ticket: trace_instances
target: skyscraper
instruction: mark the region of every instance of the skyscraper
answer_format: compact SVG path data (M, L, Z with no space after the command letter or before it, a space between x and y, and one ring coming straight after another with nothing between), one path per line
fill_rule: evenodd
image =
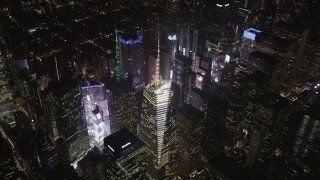
M307 79L303 77L306 76L305 71L308 71L310 66L306 65L312 63L311 59L314 58L309 55L314 52L315 47L310 46L310 39L312 42L313 38L311 35L310 29L302 25L296 24L287 24L279 23L274 27L273 31L276 35L281 37L281 38L285 39L291 43L291 48L289 52L290 54L289 58L287 58L285 63L284 70L286 73L288 83L288 87L290 91L292 91L296 93L300 93L304 87Z
M162 177L159 177L159 172L165 162L164 158L163 160L162 150L164 146L163 142L166 129L167 113L169 104L169 100L171 92L171 81L167 82L163 82L157 86L149 84L144 91L144 98L142 106L143 111L141 117L141 122L139 126L138 133L139 136L146 144L147 155L148 159L147 174L149 178L157 179Z
M58 157L60 161L60 162L64 169L68 169L66 168L70 167L70 158L68 145L66 144L66 140L63 138L61 137L57 139L55 143L55 147L57 151Z
M204 108L206 95L205 92L197 88L193 88L190 90L189 99L189 103L187 103L194 107L200 110L202 110Z
M43 167L47 169L53 169L59 162L58 154L54 146L53 141L52 143L48 136L48 135L44 129L39 129L41 130L38 130L36 138L37 146L37 150L41 165Z
M115 39L116 47L116 66L115 71L117 72L115 72L117 77L119 78L120 77L123 75L121 64L120 55L119 45L118 36L118 31L116 28L115 33L115 37L116 41Z
M247 68L249 54L253 51L253 48L255 40L257 34L261 33L261 31L253 28L245 29L242 37L242 43L241 60L238 68L243 71L246 71L246 66Z
M318 162L320 158L318 151L319 152L320 148L318 144L319 144L320 140L320 131L319 110L319 103L318 105L317 103L312 106L308 110L301 120L301 123L297 132L295 136L295 140L293 149L294 151L294 157L295 157L300 160L311 168L317 168L312 164L316 164L317 160Z
M183 56L189 57L190 51L190 23L186 18L185 16L181 15L180 15L176 18L177 34L177 51L183 52L182 53Z
M2 122L14 124L14 119L13 115L16 110L13 98L13 93L12 89L8 80L9 70L7 59L6 50L4 45L1 41L1 38L0 40L0 84L2 88L0 90L0 121Z
M63 137L66 141L69 151L70 159L72 163L74 161L86 152L89 148L89 141L86 122L84 117L81 93L78 80L72 80L65 82L57 82L48 86L51 90L47 96L46 95L44 106L49 119L48 120L49 128L51 131L51 135L56 139L59 137Z
M106 159L107 172L106 176L108 179L121 180L128 179L141 180L145 179L146 167L146 155L145 153L146 151L144 143L127 129L123 128L109 136L104 139L104 149L103 153Z
M132 86L140 90L144 87L145 83L145 77L144 54L143 35L143 31L139 30L136 34L137 37L132 37L126 38L125 35L119 35L120 56L121 64L123 72L124 73L132 74L133 78Z
M137 132L137 107L135 94L135 90L132 86L131 83L132 82L127 79L115 79L112 83L112 84L109 95L109 99L108 104L109 102L110 122L110 127L111 133L118 131L123 128L126 128L135 135Z
M102 148L103 144L103 138L111 134L110 129L109 112L108 108L108 104L106 96L106 89L101 85L94 85L92 86L87 86L81 87L82 101L84 106L84 110L86 121L89 136L90 146L92 147L97 146L98 148Z
M171 85L171 81L161 80L160 75L160 34L158 31L158 52L156 61L155 76L154 81L148 85L146 87L143 93L142 113L141 117L141 121L138 128L138 135L142 141L146 144L147 162L147 179L163 179L164 177L163 166L168 163L168 158L163 153L163 148L167 145L164 142L164 138L167 134L168 127L167 120L167 113L171 95L172 97Z
M86 156L83 157L77 164L77 170L80 171L80 172L84 178L89 179L105 179L106 169L105 163L105 159L102 152L95 146L87 152Z
M247 119L250 119L249 122L250 123L249 128L244 131L248 136L247 157L246 163L249 167L253 166L257 159L264 161L269 158L276 149L277 146L279 145L285 123L287 121L288 117L290 102L286 99L280 96L270 92L266 92L257 98L252 110L248 114Z
M190 75L192 62L192 59L182 55L178 52L176 53L176 57L173 63L173 77L172 82L179 86L179 92L175 92L178 93L180 96L180 105L187 103L189 100L189 94L191 83Z
M188 177L191 172L197 168L197 162L200 163L200 156L202 152L202 144L204 128L204 117L203 112L188 104L178 110L175 116L177 127L177 131L178 165L178 175L183 179Z

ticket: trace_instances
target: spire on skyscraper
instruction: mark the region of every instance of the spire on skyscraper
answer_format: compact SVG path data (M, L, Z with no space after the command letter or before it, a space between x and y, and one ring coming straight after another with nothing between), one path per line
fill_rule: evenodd
M160 85L160 80L161 82L160 75L160 26L158 23L157 38L157 44L158 42L157 53L156 65L155 74L155 84L156 86Z

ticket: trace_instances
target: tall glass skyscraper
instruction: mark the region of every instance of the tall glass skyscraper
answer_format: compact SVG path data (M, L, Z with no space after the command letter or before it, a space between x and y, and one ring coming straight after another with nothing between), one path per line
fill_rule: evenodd
M103 138L111 134L110 129L109 114L108 105L106 97L106 92L105 88L101 85L95 85L91 86L87 86L81 87L82 95L82 99L84 107L85 115L87 126L89 136L90 146L92 147L96 146L100 148L100 150L103 146Z
M158 54L156 62L155 77L154 82L147 85L143 93L142 113L141 117L141 121L138 128L138 135L141 140L146 144L147 164L147 175L146 175L148 179L163 179L164 174L163 169L164 166L168 161L167 153L163 154L163 149L166 145L164 144L164 140L166 135L167 127L167 114L169 106L170 98L172 96L171 85L171 81L161 80L160 75L160 38L160 34L158 31Z
M68 147L71 162L75 161L78 158L86 152L89 148L89 141L86 122L85 119L83 109L81 94L79 83L76 79L71 81L63 82L58 82L51 85L51 91L45 100L45 110L50 119L49 120L51 132L53 133L55 139L62 137L66 140L66 143Z
M144 98L142 106L143 111L142 112L141 122L138 131L139 136L146 144L148 166L147 167L147 175L149 178L156 179L161 177L160 172L162 166L166 161L162 154L162 150L164 146L163 142L166 129L167 113L169 105L170 92L172 82L168 81L158 86L155 86L151 84L147 86L143 94Z
M119 41L120 57L122 70L126 73L132 74L133 78L132 86L133 86L137 91L142 89L145 85L145 74L144 55L143 34L143 30L139 30L138 32L137 30L137 38L129 38L129 39L119 35Z

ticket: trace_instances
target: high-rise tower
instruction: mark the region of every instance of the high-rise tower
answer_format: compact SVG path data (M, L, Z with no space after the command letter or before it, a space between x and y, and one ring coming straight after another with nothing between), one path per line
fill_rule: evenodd
M62 137L66 140L66 143L69 150L69 154L71 162L75 161L78 158L86 152L89 148L89 141L86 122L84 117L82 101L80 88L78 80L74 80L70 81L53 83L49 87L51 90L44 100L44 105L46 114L49 118L48 122L51 135L53 135L55 139Z
M87 127L89 136L90 146L92 147L96 146L101 149L103 145L103 138L111 134L110 131L110 125L109 116L108 103L106 99L106 92L105 88L101 85L95 85L91 86L87 86L81 87L82 100L84 107L84 111L87 124Z
M179 88L178 92L174 92L177 93L178 93L180 97L180 101L179 103L180 105L185 104L189 101L189 94L191 83L190 75L192 62L192 59L182 55L180 55L182 54L177 52L176 55L175 59L173 62L173 83L176 84Z
M115 30L115 34L116 38L115 40L116 46L116 72L115 72L117 77L120 78L118 77L122 76L122 71L120 61L120 52L119 48L118 35L118 30Z
M1 40L0 42L0 84L2 88L1 87L0 94L0 121L3 122L10 123L14 122L14 118L13 114L16 110L14 103L13 96L13 92L8 80L8 65L6 62L6 50L4 44L1 43Z
M200 155L202 152L202 145L201 141L203 140L204 124L204 119L203 112L188 104L178 110L174 118L175 118L177 124L178 154L179 163L178 164L178 168L179 176L184 179L188 177L191 172L196 169L197 162L200 162Z
M167 133L168 128L167 111L168 111L170 98L172 94L171 87L171 81L161 80L160 73L160 34L158 30L158 49L156 62L155 75L154 81L148 85L146 87L143 93L144 99L143 98L141 121L139 125L138 131L138 135L142 141L146 144L147 162L147 179L164 179L163 166L168 163L169 160L166 153L163 154L163 148L167 145L163 142Z
M137 91L143 89L143 88L145 84L145 79L144 54L143 35L143 31L139 29L136 33L131 36L122 35L124 36L119 35L119 39L120 57L122 68L124 74L131 74L133 79L132 85Z
M112 86L110 90L110 94L109 96L110 98L108 102L109 103L110 119L110 127L111 133L113 133L121 129L122 128L126 128L135 135L137 132L137 108L135 94L135 89L131 86L131 82L126 79L127 80L121 79L120 80L116 80L112 82Z

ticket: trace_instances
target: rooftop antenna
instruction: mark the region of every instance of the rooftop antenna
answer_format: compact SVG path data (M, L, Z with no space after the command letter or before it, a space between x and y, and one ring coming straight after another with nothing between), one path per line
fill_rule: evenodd
M157 33L157 45L158 43L157 52L156 66L155 73L155 84L156 86L160 85L160 80L161 82L160 77L160 25L158 22Z

